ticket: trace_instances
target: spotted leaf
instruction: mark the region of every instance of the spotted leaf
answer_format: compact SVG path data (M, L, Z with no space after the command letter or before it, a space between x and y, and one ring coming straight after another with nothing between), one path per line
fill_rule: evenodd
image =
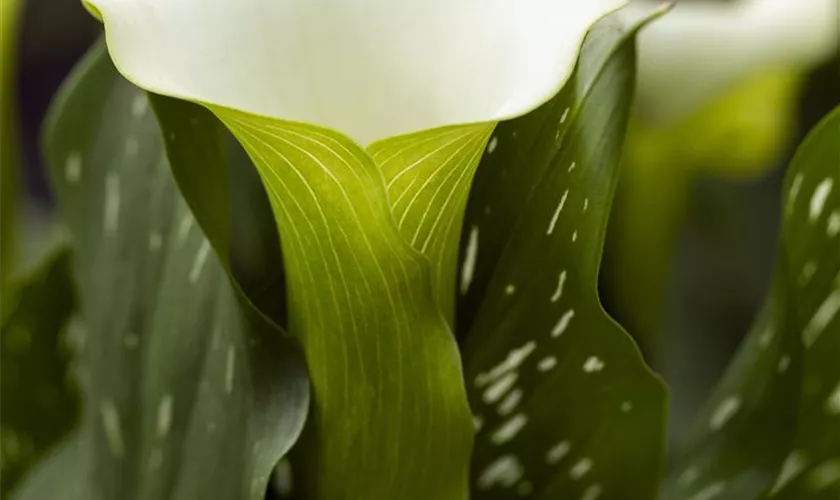
M262 499L270 471L300 433L308 406L308 384L301 356L279 328L253 307L226 273L229 264L220 260L172 180L157 122L148 108L146 95L118 76L100 43L81 63L59 95L48 120L44 146L62 217L71 235L85 344L79 360L86 407L76 449L90 457L89 498L185 499L204 498ZM39 490L33 484L50 479L33 476L23 493ZM53 473L69 460L57 458L55 468L44 466Z
M840 194L836 189L840 180L840 109L836 110L813 130L795 155L785 181L783 227L775 277L766 305L725 376L711 398L666 485L666 498L731 500L768 499L805 500L837 499L840 492L840 367L836 361L840 346Z
M597 291L597 277L607 220L618 173L618 161L633 89L636 30L659 11L641 16L613 15L596 26L584 43L577 70L561 94L531 115L500 125L491 138L478 174L467 214L465 255L461 279L465 316L469 326L464 348L467 383L477 431L472 478L475 499L504 499L522 496L539 499L650 499L655 495L664 445L665 390L658 378L649 371L632 340L601 308Z

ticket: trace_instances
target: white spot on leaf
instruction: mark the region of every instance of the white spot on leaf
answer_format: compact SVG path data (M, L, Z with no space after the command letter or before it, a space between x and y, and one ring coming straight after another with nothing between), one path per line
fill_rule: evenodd
M560 274L558 280L558 284L556 289L550 300L553 303L557 302L561 298L563 291L564 285L567 278L567 273L564 269Z
M561 116L560 123L563 124L566 120L568 116L570 110L571 109L567 107Z
M827 461L816 467L809 473L806 479L806 483L809 489L814 492L821 492L836 484L840 483L840 459Z
M134 118L141 118L145 113L147 109L148 105L148 99L145 93L138 93L132 101L131 111Z
M777 369L778 373L785 373L789 367L791 360L788 355L782 355L779 360L777 365Z
M518 374L515 372L509 372L500 378L487 388L483 394L483 400L488 404L495 404L512 388L518 378Z
M554 230L560 214L562 211L566 202L569 192L568 188L564 192L558 205L555 210L549 224L546 234L551 235Z
M82 159L79 153L73 152L67 156L65 163L65 180L70 184L76 184L80 180L82 171Z
M479 374L476 378L475 382L478 387L482 386L498 378L504 374L519 367L530 355L536 348L536 341L529 341L525 344L518 348L511 350L503 361L494 367L487 373Z
M759 346L762 348L767 348L771 343L775 335L775 328L771 325L764 329L764 331L760 334L759 341Z
M828 398L825 403L825 411L831 415L836 415L840 416L840 381L834 389Z
M159 251L162 247L163 243L163 236L158 232L154 231L150 233L148 247L151 252L155 252Z
M290 496L293 490L293 478L291 464L288 458L283 458L276 466L272 476L272 484L276 492L283 496Z
M103 427L108 445L110 451L114 457L121 458L124 453L124 447L119 414L112 400L108 399L103 401L100 405L100 412L103 423Z
M809 261L804 264L801 272L799 278L799 285L804 286L808 284L816 272L817 270L817 265L815 261Z
M806 348L810 348L818 339L825 329L834 318L840 308L840 289L836 289L827 297L814 314L810 321L803 330L802 336Z
M546 372L552 369L557 365L557 361L556 357L552 356L548 356L540 360L537 365L537 369L542 372Z
M592 356L587 358L583 366L584 372L589 373L593 373L602 371L605 366L605 364L601 359L596 356Z
M690 466L683 471L679 476L677 480L678 484L684 487L687 487L691 485L699 478L700 474L699 469L694 466Z
M792 451L786 458L782 465L781 470L768 496L773 496L783 489L797 476L802 472L807 465L807 459L800 451Z
M474 415L473 418L473 423L474 429L476 433L480 431L483 426L484 421L481 415Z
M496 149L498 145L498 138L494 135L489 142L488 146L487 147L487 152L488 154L492 154Z
M479 230L478 226L474 225L471 228L462 269L460 288L461 295L466 294L472 282L474 275L477 258L479 241Z
M790 188L789 193L788 203L786 208L789 213L793 210L795 204L802 185L803 179L803 175L804 174L800 173L795 176Z
M733 418L740 408L742 403L740 396L730 396L721 401L721 402L714 411L709 422L709 426L712 431L718 431Z
M157 434L159 438L165 438L171 428L173 407L173 400L171 394L166 394L161 400L158 407L157 420Z
M191 213L187 212L183 217L179 225L177 236L177 241L179 245L183 244L189 234L193 224L193 218Z
M120 191L119 178L116 172L111 171L107 173L105 181L105 204L103 222L103 228L106 234L112 234L118 229L120 205Z
M596 500L600 497L603 492L603 488L598 484L593 484L586 489L581 497L581 500Z
M809 218L811 222L815 222L820 216L823 210L826 201L832 190L834 182L833 178L826 178L818 185L813 194L810 202L809 211Z
M197 253L189 275L189 279L191 283L196 283L198 280L207 258L210 248L209 242L205 239L202 243Z
M495 444L499 445L510 441L524 428L528 420L524 414L519 413L505 422L495 431L491 437L491 441Z
M522 399L523 393L521 389L514 389L505 397L499 405L498 410L499 415L506 416L510 414L516 407Z
M589 473L592 468L593 464L591 459L585 457L582 458L572 466L569 473L571 478L575 480L579 480Z
M505 455L500 457L486 467L477 480L477 485L480 490L487 490L496 486L511 487L519 481L523 474L523 467L517 458L512 455Z
M840 234L840 211L835 210L829 216L827 224L826 233L829 238L832 238Z
M557 444L548 450L546 457L546 462L551 465L559 463L562 459L566 457L570 451L571 446L568 441L562 441Z
M691 500L713 500L723 494L726 488L725 482L718 481L710 484L706 486L691 497Z
M235 349L233 345L229 345L227 350L226 359L225 382L225 393L231 394L233 390L234 381L235 375Z
M558 337L565 332L575 314L573 309L570 309L560 318L551 332L551 336L555 338Z

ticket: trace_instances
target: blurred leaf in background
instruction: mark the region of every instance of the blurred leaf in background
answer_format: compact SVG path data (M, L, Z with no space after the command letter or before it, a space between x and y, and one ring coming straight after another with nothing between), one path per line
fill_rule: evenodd
M652 356L654 365L663 356L657 336L662 333L665 292L678 237L697 175L723 176L738 180L763 175L776 166L797 137L798 121L796 114L805 74L837 51L839 26L836 0L817 0L806 2L766 0L738 0L731 2L699 1L678 3L671 13L646 28L640 36L640 68L636 110L632 121L623 160L625 165L609 237L604 284L611 299L611 309ZM630 5L638 8L650 2L639 0Z
M75 293L70 274L70 252L65 248L54 249L41 266L20 282L14 282L14 302L3 309L0 330L0 386L3 402L0 412L0 473L2 477L1 493L5 496L15 487L22 475L67 435L78 422L80 403L75 379L71 375L72 340L77 340L78 325L70 321L75 307Z
M840 497L840 430L837 421L840 411L840 367L836 361L840 346L840 190L840 107L811 132L798 150L787 173L784 187L783 226L774 282L763 309L735 359L697 419L695 427L680 450L666 486L666 499L714 498L720 500L747 500L763 498L831 500Z
M19 24L23 3L19 0L4 0L0 5L0 229L0 284L0 307L4 307L8 297L8 281L13 270L15 250L15 231L16 206L18 202L19 180L19 138L17 130L17 101L15 80L18 55Z

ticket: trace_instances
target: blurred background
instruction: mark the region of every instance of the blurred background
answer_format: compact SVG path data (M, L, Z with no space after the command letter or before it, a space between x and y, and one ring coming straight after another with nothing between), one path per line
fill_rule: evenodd
M664 375L672 389L672 429L675 435L689 423L742 339L763 299L772 275L779 224L781 182L792 153L807 131L840 101L840 67L836 36L814 40L817 18L804 16L796 26L774 30L763 25L753 30L739 19L733 4L789 4L805 9L812 3L830 5L822 0L741 0L682 0L673 13L675 26L652 32L641 40L639 94L625 149L624 168L609 230L601 287L605 307L636 337L653 367ZM86 13L78 0L30 0L18 3L18 23L14 22L13 0L2 0L2 63L6 69L13 64L14 95L3 97L2 114L8 117L14 108L14 130L5 124L3 134L18 133L18 151L4 150L4 225L10 202L17 205L16 269L27 269L56 235L51 197L39 152L39 132L46 109L63 79L101 32L100 25ZM731 72L699 90L693 87L709 73L695 62L680 65L680 53L693 54L701 46L706 64L727 68L724 58L735 57ZM823 28L840 25L837 9L820 17ZM775 50L778 41L787 47L800 41L805 45L801 52ZM17 178L8 172L10 154L17 154ZM725 32L729 26L741 27L735 32ZM7 189L19 184L17 195ZM682 26L677 15L689 20Z

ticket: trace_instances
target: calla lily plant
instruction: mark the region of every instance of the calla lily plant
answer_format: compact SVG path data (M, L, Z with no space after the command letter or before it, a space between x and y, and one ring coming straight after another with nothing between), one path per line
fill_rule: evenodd
M631 8L622 0L83 0L84 7L104 25L104 34L61 89L45 123L44 152L68 240L32 282L22 285L3 323L3 419L3 475L15 481L58 440L32 431L30 407L49 420L56 405L80 407L79 423L61 422L71 435L21 482L16 500L194 500L264 500L278 497L299 500L654 500L764 500L781 493L800 500L840 487L833 428L817 418L837 414L836 362L815 356L840 342L837 253L828 251L840 232L837 174L824 160L839 151L827 138L840 118L837 112L815 131L794 162L785 190L782 252L771 299L741 354L699 417L700 426L666 468L667 387L646 362L634 339L600 306L599 271L636 84L636 34L667 14L670 4ZM66 359L54 348L62 331L71 345L80 399L65 386ZM698 79L686 98L693 103L718 83ZM59 383L39 371L43 359L54 360ZM64 315L39 322L47 299ZM828 438L814 440L809 429L827 429Z
M525 114L554 97L571 75L584 37L592 23L624 5L622 0L422 1L359 0L355 1L95 0L84 3L104 24L108 50L118 70L140 89L205 105L234 133L256 165L271 200L283 246L289 296L289 331L303 344L316 405L309 421L320 438L311 453L321 480L312 492L315 498L370 498L371 492L413 490L427 498L454 499L465 496L473 425L451 328L454 318L454 289L459 231L472 176L497 122ZM370 475L384 461L401 462L402 444L417 436L431 436L442 426L449 436L409 466L395 469L388 481ZM347 414L367 414L367 428L347 427ZM410 354L421 364L408 370L393 361ZM396 401L395 411L382 410L382 401ZM372 428L383 432L384 439L367 438ZM429 413L421 417L413 412L429 406ZM324 349L328 342L342 348Z

